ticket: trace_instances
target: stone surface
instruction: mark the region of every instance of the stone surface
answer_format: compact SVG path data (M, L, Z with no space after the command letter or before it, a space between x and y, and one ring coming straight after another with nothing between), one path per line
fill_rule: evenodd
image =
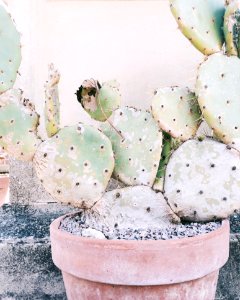
M66 296L64 288L61 274L52 262L49 238L49 225L54 218L74 210L69 207L65 207L55 204L36 204L33 206L11 205L5 205L0 210L0 300L43 300L47 299L60 300L66 300ZM229 261L221 271L218 286L216 300L240 300L240 215L236 215L231 218L232 225L231 250Z
M45 191L35 173L32 163L19 161L14 159L10 159L10 198L11 203L25 204L42 203L49 203L56 202L49 193Z

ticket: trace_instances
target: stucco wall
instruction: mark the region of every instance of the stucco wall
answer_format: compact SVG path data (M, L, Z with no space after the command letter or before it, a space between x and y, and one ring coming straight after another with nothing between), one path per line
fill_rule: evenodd
M202 56L180 33L169 9L168 1L92 1L70 0L7 0L11 10L22 33L23 51L22 78L17 82L34 101L39 112L42 112L44 99L43 84L46 79L48 63L54 62L61 72L62 76L60 87L62 119L62 125L72 124L80 120L89 121L88 117L82 111L74 95L77 88L83 80L90 77L97 78L103 81L110 79L117 79L121 84L124 104L134 105L138 107L150 107L149 99L156 88L171 85L194 85L195 73L198 64L202 60Z

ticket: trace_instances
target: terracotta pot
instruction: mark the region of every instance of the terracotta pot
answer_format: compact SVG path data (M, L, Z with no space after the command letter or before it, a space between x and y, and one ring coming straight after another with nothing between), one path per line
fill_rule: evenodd
M214 300L219 269L226 263L229 255L229 222L225 220L220 228L210 233L194 237L175 240L143 241L105 240L98 240L76 236L59 230L59 226L63 217L56 219L51 225L50 230L53 262L62 270L68 300L141 300L145 299L152 300Z
M9 175L1 175L0 173L0 207L5 203L6 197L8 193L9 185Z

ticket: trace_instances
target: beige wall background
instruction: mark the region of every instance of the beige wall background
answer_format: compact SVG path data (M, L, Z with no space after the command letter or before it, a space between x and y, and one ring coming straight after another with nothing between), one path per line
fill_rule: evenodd
M153 92L156 88L172 85L185 85L193 87L197 68L203 57L180 33L170 11L168 1L115 1L48 0L5 0L8 4L19 29L22 33L23 55L23 62L21 68L21 76L17 81L16 86L23 88L28 96L35 104L39 113L43 112L44 94L43 86L47 76L47 66L51 61L57 66L62 75L60 86L61 110L62 125L74 124L78 121L91 122L76 100L74 93L84 79L93 77L102 81L116 79L120 82L123 98L123 104L133 105L140 108L146 108L150 106L150 99Z

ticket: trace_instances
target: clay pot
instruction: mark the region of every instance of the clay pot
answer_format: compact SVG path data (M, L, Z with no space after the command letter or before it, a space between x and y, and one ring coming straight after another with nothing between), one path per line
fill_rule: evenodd
M56 219L51 225L50 230L53 262L62 270L68 300L142 300L146 299L153 300L181 300L185 299L192 300L214 300L219 270L226 262L229 255L229 222L225 220L220 228L210 233L188 238L174 240L144 241L106 240L99 240L77 236L59 230L59 225L63 217Z
M9 186L9 175L1 175L0 173L0 207L5 203L8 192Z

